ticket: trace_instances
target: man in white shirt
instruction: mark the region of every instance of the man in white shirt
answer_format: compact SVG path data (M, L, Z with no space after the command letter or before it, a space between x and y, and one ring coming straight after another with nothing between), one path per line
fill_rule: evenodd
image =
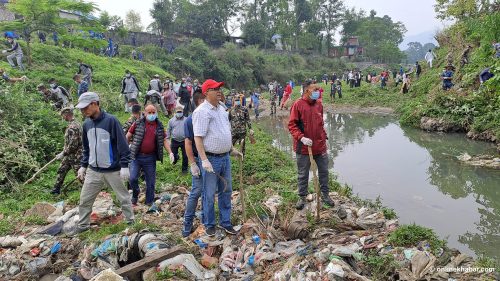
M216 232L215 203L215 194L218 193L219 221L219 227L229 234L237 234L231 223L231 200L232 188L231 165L229 155L230 153L242 157L242 154L232 149L232 143L231 128L227 113L220 103L223 94L220 89L224 82L219 82L209 79L202 84L202 93L205 97L205 101L193 112L193 127L196 146L202 165L201 171L203 180L202 185L203 198L202 202L204 215L203 222L208 236L214 236Z

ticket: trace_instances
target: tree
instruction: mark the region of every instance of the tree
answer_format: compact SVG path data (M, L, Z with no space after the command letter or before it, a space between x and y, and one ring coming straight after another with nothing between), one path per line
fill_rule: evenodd
M318 12L319 20L322 25L322 29L326 34L327 49L329 53L330 48L333 43L333 37L337 28L341 23L343 19L343 14L344 6L342 0L322 0Z
M27 50L28 64L31 65L31 49L30 44L32 34L39 31L47 33L56 32L63 35L68 33L68 38L73 36L67 32L69 27L74 30L97 30L100 28L97 23L90 19L91 13L96 10L95 4L76 0L18 0L10 2L7 6L8 10L21 17L11 22L4 22L0 23L0 27L4 30L14 30L22 32L27 44ZM75 20L60 17L60 10L70 11L81 15L79 19ZM72 37L80 37L76 35Z
M110 27L111 23L111 17L107 11L102 11L99 17L99 21L102 26L106 29L108 29Z
M139 13L135 11L131 10L129 10L126 15L125 18L125 26L127 30L134 32L142 32L144 28L141 22L141 17Z
M246 22L243 26L243 38L244 36L246 40L245 42L250 45L258 45L263 46L265 43L266 37L266 27L259 21L254 19L250 19L252 20Z
M426 43L426 44L422 46L423 45L419 42L412 42L408 43L408 48L404 51L407 56L407 58L408 62L412 63L423 59L425 55L426 52L430 49L434 49L436 46L432 43Z
M154 19L155 27L158 31L159 34L164 35L168 33L173 33L175 30L175 26L174 22L175 20L176 12L174 8L174 3L170 0L157 0L153 3L153 7L150 11L150 16Z
M478 15L481 8L487 11L490 5L489 1L481 0L436 0L436 4L434 5L436 14L438 19L454 19L462 20L468 17L474 17Z
M363 10L356 14L355 10L345 12L347 18L344 24L344 29L342 33L344 43L350 37L355 36L359 38L360 44L364 47L365 53L368 57L375 61L384 62L399 62L405 55L399 50L398 46L403 40L403 35L406 31L405 26L400 22L393 22L391 18L386 15L382 17L376 16L376 12L372 10L369 16L364 16Z

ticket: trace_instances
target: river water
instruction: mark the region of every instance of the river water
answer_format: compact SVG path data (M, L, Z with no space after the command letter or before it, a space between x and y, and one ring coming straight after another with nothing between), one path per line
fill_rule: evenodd
M395 117L369 114L324 114L325 128L329 137L330 168L337 176L339 181L351 186L354 193L365 199L375 199L380 196L382 203L396 211L402 224L414 223L434 229L441 238L448 240L448 245L472 256L481 254L500 260L500 171L461 164L455 157L464 152L471 154L496 154L494 145L488 143L469 140L462 134L448 134L428 133L417 129L401 127ZM287 129L287 118L267 119L259 121L262 128L273 137L275 146L293 156L291 137Z

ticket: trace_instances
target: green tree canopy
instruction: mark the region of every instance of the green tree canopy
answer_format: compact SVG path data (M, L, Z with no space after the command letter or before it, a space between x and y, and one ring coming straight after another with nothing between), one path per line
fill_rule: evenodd
M31 62L31 49L30 44L32 34L39 31L47 33L56 32L63 36L65 40L81 42L81 39L86 37L88 30L101 31L102 27L91 15L96 9L95 4L76 0L17 0L9 3L7 7L10 11L19 16L19 18L11 22L4 22L0 23L0 27L4 30L12 30L17 31L22 34L27 43L27 53L29 65ZM61 17L61 11L64 11L80 15L78 19L70 19L65 17ZM91 42L89 46L98 46L100 42ZM77 32L68 33L68 28ZM90 39L86 41L94 41Z

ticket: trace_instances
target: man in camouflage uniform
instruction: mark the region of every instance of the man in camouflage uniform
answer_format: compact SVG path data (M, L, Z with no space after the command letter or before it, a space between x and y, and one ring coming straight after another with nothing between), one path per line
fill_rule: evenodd
M270 93L271 112L271 116L276 116L276 105L277 95L275 90Z
M234 107L229 110L229 119L231 126L232 142L234 146L237 142L240 143L246 138L247 130L247 126L252 137L254 133L251 128L251 124L248 109L244 106L241 105L241 99L235 99L234 103ZM242 154L246 153L243 145L241 149Z
M59 168L57 172L57 178L55 183L54 188L51 192L53 194L60 194L64 181L65 177L69 170L73 169L76 175L80 167L80 162L82 155L82 128L81 124L74 119L73 110L72 108L66 107L61 110L61 115L65 121L70 122L65 132L65 140L64 147L63 151L56 156L57 159L62 161Z
M43 84L38 84L37 89L43 96L45 102L50 103L55 110L59 110L63 107L64 101L61 97L54 93Z
M125 134L127 133L130 128L135 122L141 118L141 107L139 104L135 104L131 106L132 110L132 114L127 121L123 124L122 129L123 129Z

